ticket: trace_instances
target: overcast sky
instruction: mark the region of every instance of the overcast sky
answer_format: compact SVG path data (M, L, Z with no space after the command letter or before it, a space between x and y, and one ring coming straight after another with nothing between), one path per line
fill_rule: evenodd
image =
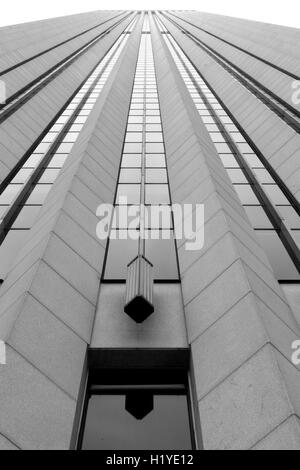
M102 9L190 9L222 14L295 27L300 28L300 0L283 0L279 1L265 0L177 0L111 0L104 2L97 0L8 0L2 2L0 14L0 26L8 25L53 17Z

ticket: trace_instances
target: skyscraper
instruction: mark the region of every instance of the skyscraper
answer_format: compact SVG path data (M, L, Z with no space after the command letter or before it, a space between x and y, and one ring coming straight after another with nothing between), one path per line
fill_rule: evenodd
M3 353L0 368L0 449L300 449L300 206L300 81L299 58L300 30L192 11L102 11L0 28L0 75L2 95L0 109L0 337Z

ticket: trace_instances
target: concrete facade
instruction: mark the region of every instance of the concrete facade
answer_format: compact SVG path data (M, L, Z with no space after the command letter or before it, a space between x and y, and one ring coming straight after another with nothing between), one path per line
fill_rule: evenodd
M114 199L142 30L143 15L139 15L136 25L66 163L59 175L7 278L0 288L0 338L7 343L7 365L0 367L0 449L70 449L77 415L82 399L82 382L88 349L148 349L191 349L190 374L194 389L195 433L199 448L207 450L245 450L300 449L300 368L291 363L292 343L300 338L300 326L280 286L204 126L153 17L149 18L171 193L173 203L205 204L205 244L201 252L186 252L183 239L177 244L181 283L154 284L155 315L139 326L123 314L124 284L100 283L107 244L96 237L96 210L100 203L113 203ZM13 93L106 28L117 14L126 19L29 100L0 125L1 148L0 183L5 179L129 23L128 12L103 12L98 15L86 14L0 29L0 41L3 46L0 69L8 68L91 28L95 29L45 54L22 66L25 74L11 70L9 93ZM300 135L241 85L225 70L166 19L166 24L174 37L296 197L300 195ZM299 40L300 31L198 13L180 12L179 17L193 23L189 30L253 75L284 100L288 100L288 81L281 80L278 69L268 75L269 66L252 57L197 28L204 28L244 49L294 73L300 73L293 41ZM289 37L286 41L273 42L274 35Z

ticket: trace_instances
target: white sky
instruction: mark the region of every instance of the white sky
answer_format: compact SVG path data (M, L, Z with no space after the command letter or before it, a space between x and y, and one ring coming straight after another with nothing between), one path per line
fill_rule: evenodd
M104 2L96 0L7 0L1 2L0 17L0 26L9 25L41 19L103 9L191 9L227 15L300 28L300 0L247 0L143 0L111 0Z

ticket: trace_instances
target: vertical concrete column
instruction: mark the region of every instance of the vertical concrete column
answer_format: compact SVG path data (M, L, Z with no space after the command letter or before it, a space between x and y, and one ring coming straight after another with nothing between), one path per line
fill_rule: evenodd
M300 331L267 259L257 240L239 200L168 51L161 35L152 21L153 46L166 148L170 182L173 204L205 204L205 243L202 251L188 252L185 248L185 240L178 241L178 252L182 281L182 287L189 342L192 354L191 371L195 378L197 396L194 405L199 410L204 449L300 448L300 403L299 396L300 378L299 369L291 363L292 342L300 337Z

